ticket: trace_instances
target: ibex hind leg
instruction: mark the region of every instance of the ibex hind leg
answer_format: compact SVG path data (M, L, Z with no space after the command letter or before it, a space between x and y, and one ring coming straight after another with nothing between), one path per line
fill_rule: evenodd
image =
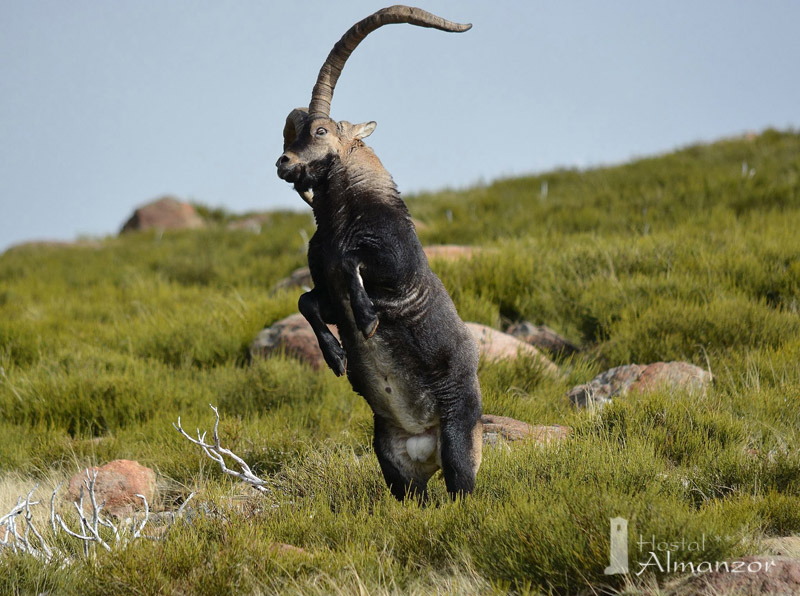
M376 416L373 446L385 481L393 496L400 501L410 498L416 499L421 503L426 503L428 498L427 489L427 481L412 477L404 468L395 450L397 446L393 442L393 438L389 431L383 425Z
M441 462L443 475L447 489L453 499L473 492L475 485L477 472L480 466L482 453L482 429L480 401L480 397L466 401L455 413L442 417L440 425L441 433Z

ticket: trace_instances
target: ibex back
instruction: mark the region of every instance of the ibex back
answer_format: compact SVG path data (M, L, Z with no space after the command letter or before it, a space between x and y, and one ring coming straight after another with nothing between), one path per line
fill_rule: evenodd
M366 35L386 23L407 23L459 33L471 27L450 22L416 8L397 6L379 11L354 25L337 43L319 73L309 108L292 110L284 127L284 152L277 162L278 176L291 184L312 207L318 230L309 242L308 261L315 288L301 296L298 308L312 326L327 364L338 375L346 374L354 390L366 398L374 413L374 448L388 487L399 500L408 495L425 498L428 479L441 467L448 490L452 496L472 492L482 453L481 398L477 375L478 347L458 314L444 286L430 268L407 209L391 177L372 150L362 140L375 130L375 122L353 124L328 117L334 87L348 56ZM326 325L337 325L341 345Z

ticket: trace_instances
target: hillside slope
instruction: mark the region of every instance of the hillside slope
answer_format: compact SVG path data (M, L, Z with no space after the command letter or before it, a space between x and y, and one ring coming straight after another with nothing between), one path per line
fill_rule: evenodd
M440 479L431 483L435 507L395 503L386 490L371 448L371 413L345 381L282 356L248 364L246 348L261 328L295 311L299 290L270 291L275 283L305 262L304 243L314 228L309 214L274 213L258 234L219 225L196 231L135 234L72 247L26 246L0 254L0 516L39 480L51 486L84 467L118 458L136 459L159 473L158 509L173 509L194 489L211 514L174 528L163 541L136 543L121 553L98 552L96 561L44 566L23 556L0 556L0 593L283 593L413 593L575 592L624 586L621 576L607 576L610 517L626 517L638 534L668 541L708 537L702 560L720 560L758 551L763 537L800 534L800 133L768 131L754 138L726 140L610 168L554 172L463 190L407 198L424 243L458 243L490 247L469 260L433 262L463 318L497 327L523 319L553 327L585 350L561 364L565 379L549 379L527 360L480 365L485 411L534 423L572 425L573 438L547 450L531 444L487 451L474 497L451 505ZM712 370L717 382L704 396L665 391L624 398L599 411L575 411L565 396L567 389L614 365L682 359ZM220 406L224 440L271 484L269 497L232 483L170 427L180 415L187 429L214 423L208 404ZM632 581L643 591L674 576L648 573ZM306 552L285 554L268 548L274 542L294 544Z

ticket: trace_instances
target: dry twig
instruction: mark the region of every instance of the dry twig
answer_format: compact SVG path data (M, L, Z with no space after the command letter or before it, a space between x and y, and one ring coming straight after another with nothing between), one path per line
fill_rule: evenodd
M216 418L213 430L213 444L207 443L205 439L207 433L197 429L197 439L191 436L181 427L181 421L179 416L177 423L173 423L174 428L180 432L189 441L201 447L207 456L218 464L223 472L248 484L261 492L269 492L266 481L255 475L244 460L228 449L221 446L218 431L220 420L218 409L214 406L210 405L215 414ZM224 456L227 456L239 466L240 472L230 468L226 465Z
M50 497L50 509L51 543L49 543L34 524L32 510L40 502L31 500L38 485L24 498L20 497L17 503L7 514L0 516L0 552L6 550L15 553L25 553L47 563L56 559L68 566L74 558L55 541L61 531L71 538L81 541L85 558L91 555L98 545L108 551L115 547L120 548L139 538L151 538L142 534L150 518L150 509L146 497L140 494L135 495L143 501L144 515L140 523L134 520L132 524L125 524L124 520L115 523L111 518L101 515L105 502L98 505L95 490L97 470L90 472L87 468L78 502L73 503L77 514L79 528L73 530L56 510L56 496L62 485L57 486ZM176 514L172 514L170 528L183 513L186 505L195 494L191 493ZM103 535L108 536L108 532L101 532L101 527L109 529L113 536L113 547ZM88 497L90 507L87 511L84 506L84 491Z

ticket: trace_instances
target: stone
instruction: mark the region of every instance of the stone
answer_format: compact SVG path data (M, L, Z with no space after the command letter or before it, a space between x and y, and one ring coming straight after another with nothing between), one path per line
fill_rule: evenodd
M692 392L704 393L713 380L713 376L707 371L690 363L675 361L677 362L658 362L646 365L633 364L616 367L602 373L588 383L574 387L567 395L576 407L601 406L611 401L613 397L626 395L630 392L647 392L663 388L674 390L686 390Z
M520 355L528 356L541 365L544 371L555 376L561 376L560 371L556 365L533 346L523 342L512 336L487 326L474 323L466 323L467 327L477 342L482 356L489 361L495 361L516 358Z
M533 425L508 417L485 414L481 418L483 425L483 441L486 446L496 446L505 442L513 442L523 440L532 440L541 445L547 445L564 440L573 432L570 427L557 425L551 426Z
M547 326L537 326L527 321L523 321L512 325L508 328L507 333L526 343L532 345L538 349L547 351L554 355L565 357L572 355L578 352L580 348Z
M155 474L153 470L130 460L114 460L100 467L89 468L90 475L97 471L97 476L94 491L97 504L105 503L102 510L117 517L128 517L134 510L143 509L143 502L136 494L144 495L150 507L153 508L155 491ZM79 501L82 487L84 492L84 511L89 505L89 495L83 481L88 478L85 470L70 478L66 499L73 501Z
M638 380L631 388L632 390L645 391L651 391L662 386L684 389L696 392L703 393L713 380L713 376L708 371L690 363L676 361L674 362L657 362L646 366Z
M314 286L310 271L308 267L300 267L292 272L288 277L281 280L274 285L271 291L275 292L286 289L299 288L307 291Z
M728 572L723 569L691 575L679 581L666 593L676 596L713 596L734 595L738 596L775 595L787 596L800 594L800 560L791 557L773 556L746 556L728 562ZM734 563L742 563L734 573Z
M316 337L308 321L301 314L296 313L278 321L261 331L251 345L249 350L251 358L264 358L278 351L282 351L310 365L314 370L319 370L327 366L325 362ZM338 337L338 332L334 326L329 326L332 332Z
M120 233L153 229L159 230L174 229L193 229L205 227L205 222L197 213L192 205L167 196L137 208L133 214L123 226Z

